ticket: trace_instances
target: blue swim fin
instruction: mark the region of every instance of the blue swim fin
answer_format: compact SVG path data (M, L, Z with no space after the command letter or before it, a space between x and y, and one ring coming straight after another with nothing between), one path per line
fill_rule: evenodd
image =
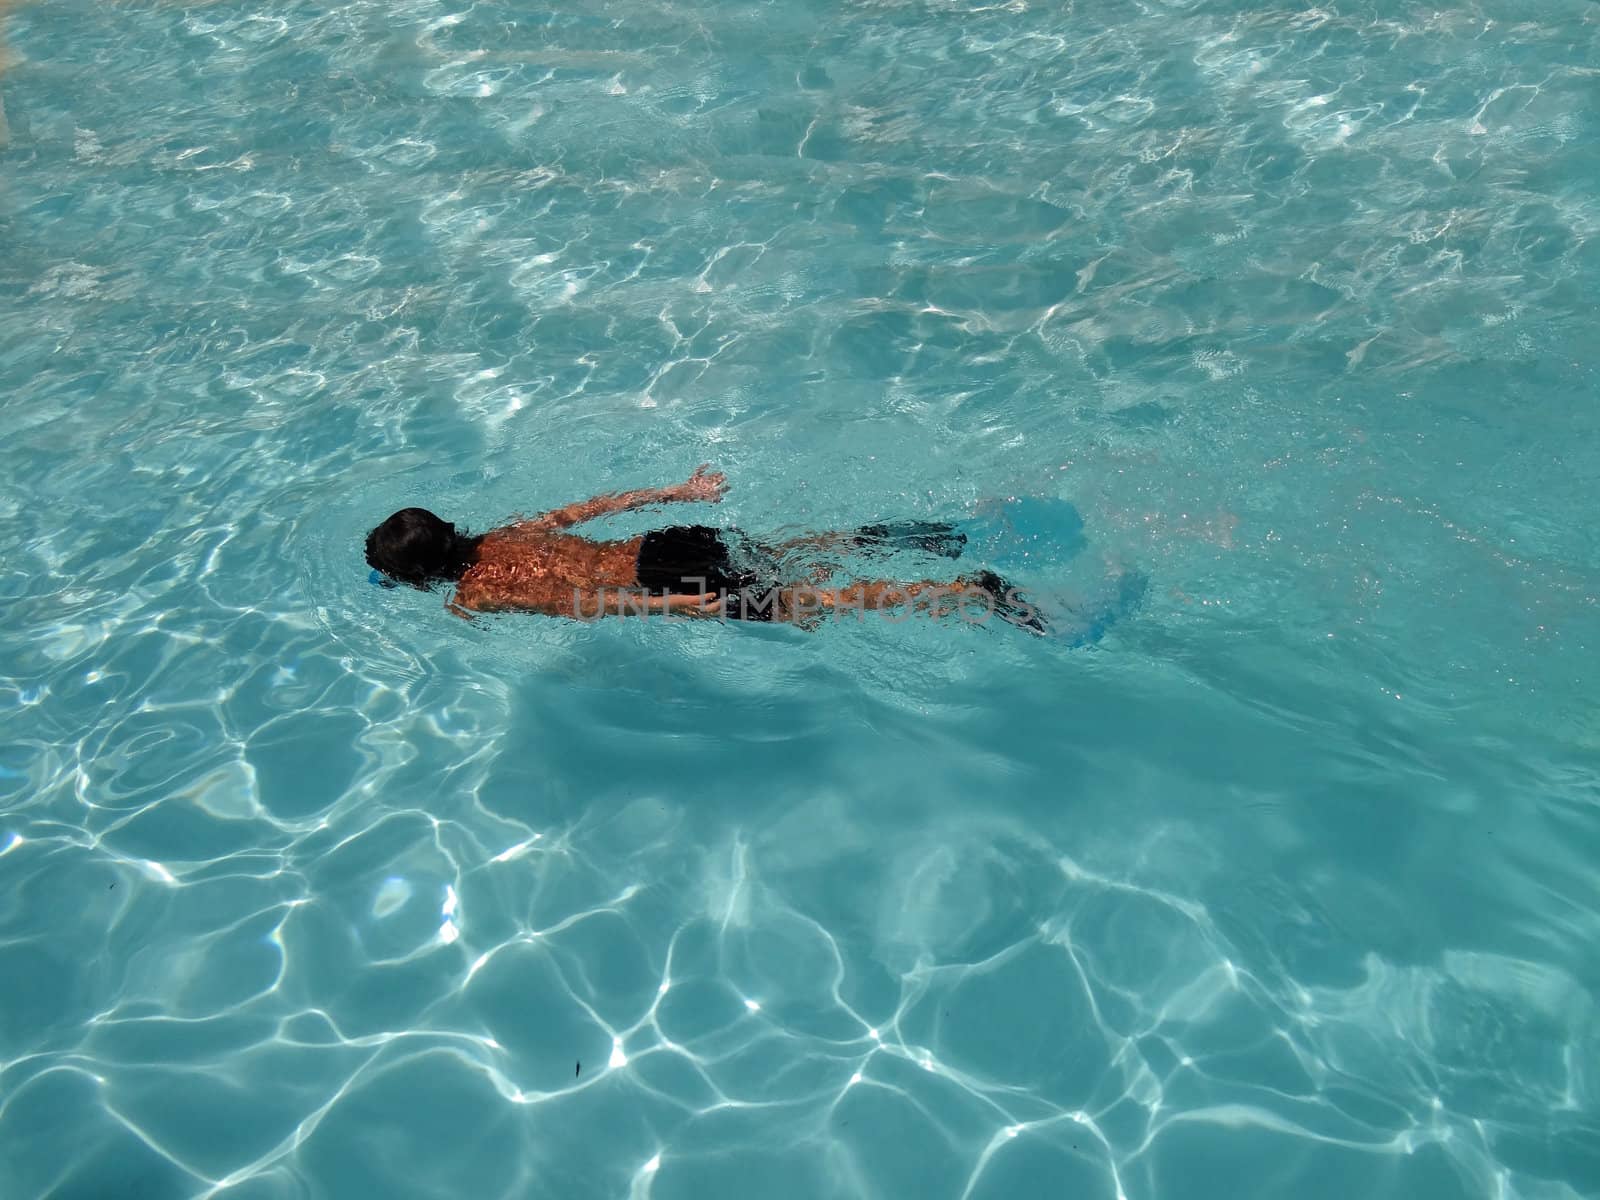
M1106 581L1093 595L1068 607L1074 622L1070 627L1064 620L1056 632L1067 640L1070 647L1077 648L1098 643L1114 625L1137 609L1145 599L1149 586L1149 577L1139 570L1125 570Z
M1081 516L1069 501L1050 497L1025 496L981 502L973 507L972 516L960 524L968 539L968 555L1000 570L1032 575L1061 568L1078 556L1087 545Z

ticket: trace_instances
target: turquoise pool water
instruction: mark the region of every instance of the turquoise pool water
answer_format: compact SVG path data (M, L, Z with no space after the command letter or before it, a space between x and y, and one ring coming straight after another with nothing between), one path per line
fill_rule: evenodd
M0 1196L80 1198L594 1197L929 1200L1594 1196L1600 1189L1600 802L1597 334L1600 246L1600 9L1585 3L813 3L351 4L43 1L10 14L0 222ZM966 514L1010 495L1082 517L1020 581L1065 600L1140 571L1149 590L1095 645L926 621L790 629L447 617L436 597L369 586L360 537L392 508L421 503L477 527L612 488L674 481L709 459L733 480L723 508L628 516L608 531L711 518L756 531Z

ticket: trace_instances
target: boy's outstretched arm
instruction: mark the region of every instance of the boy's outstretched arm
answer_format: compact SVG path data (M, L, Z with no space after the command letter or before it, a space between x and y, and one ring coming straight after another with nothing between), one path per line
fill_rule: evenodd
M658 504L676 501L690 501L719 502L728 488L724 473L709 471L709 464L702 464L686 482L659 488L646 488L599 496L562 507L514 524L512 529L541 532L565 528L604 516Z

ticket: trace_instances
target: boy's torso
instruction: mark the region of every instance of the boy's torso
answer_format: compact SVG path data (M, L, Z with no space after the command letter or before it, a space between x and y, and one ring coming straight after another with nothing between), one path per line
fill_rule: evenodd
M483 611L518 609L571 614L582 597L601 589L637 587L637 566L641 537L619 542L602 542L560 533L525 533L509 528L489 532L479 545L476 562L461 575L454 602L465 608Z

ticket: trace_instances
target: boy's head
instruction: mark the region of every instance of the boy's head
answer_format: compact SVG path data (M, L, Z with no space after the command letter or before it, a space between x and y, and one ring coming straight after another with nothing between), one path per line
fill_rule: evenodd
M434 581L458 580L470 562L477 539L466 536L454 526L424 508L407 508L396 512L369 533L366 540L366 562L393 580L424 588Z

